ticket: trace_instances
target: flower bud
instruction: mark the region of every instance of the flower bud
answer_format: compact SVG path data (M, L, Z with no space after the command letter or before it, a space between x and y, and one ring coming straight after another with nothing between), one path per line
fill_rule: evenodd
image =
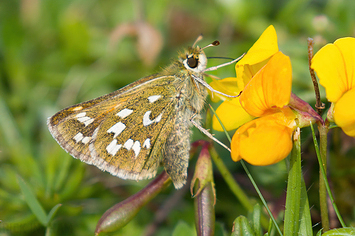
M119 229L126 225L139 211L142 207L158 194L170 181L168 174L165 171L158 176L148 185L142 190L123 201L115 205L105 212L99 221L96 227L95 235L99 235L99 233L104 232L111 232Z
M214 235L215 221L215 216L214 207L216 199L215 196L215 192L213 178L212 164L208 148L209 144L203 145L203 146L196 164L195 172L193 178L191 182L191 193L195 199L195 222L197 233L197 235Z

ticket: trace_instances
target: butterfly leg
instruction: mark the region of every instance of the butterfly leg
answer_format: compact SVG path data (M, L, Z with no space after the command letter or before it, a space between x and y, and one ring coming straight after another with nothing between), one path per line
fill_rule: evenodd
M194 75L191 76L195 79L193 80L196 81L200 83L205 87L212 92L223 95L223 96L228 97L234 98L239 97L241 93L236 96L232 96L232 95L225 94L217 90L216 90L208 84L205 80Z
M201 126L196 122L194 120L195 116L193 116L190 120L193 125L208 137L219 144L230 152L231 151L229 147L228 147L220 141L213 136L210 132Z

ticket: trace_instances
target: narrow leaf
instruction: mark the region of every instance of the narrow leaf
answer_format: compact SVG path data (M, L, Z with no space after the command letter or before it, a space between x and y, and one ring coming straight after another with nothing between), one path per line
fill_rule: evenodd
M62 205L63 204L58 204L54 206L50 211L47 217L46 221L46 225L50 225L49 224L59 209Z
M233 224L233 228L231 236L241 236L239 235L248 236L255 236L255 235L252 228L249 223L247 218L243 216L240 216L236 218Z
M307 193L307 191L303 177L302 175L301 184L301 190L300 209L300 226L299 235L311 235L313 234L312 227L312 223L311 219L309 203Z
M19 176L17 176L18 182L23 195L24 195L25 200L32 212L37 218L42 225L45 226L47 225L47 218L46 213L44 209L39 202L33 192L23 179Z
M286 199L285 222L285 228L284 235L312 235L312 229L310 213L308 200L307 193L305 185L302 174L301 165L301 149L300 132L298 128L294 136L294 146L291 153L290 163L290 167L288 179L287 194Z
M251 221L253 230L256 236L257 235L261 235L261 208L259 204L255 204L252 214L252 219Z

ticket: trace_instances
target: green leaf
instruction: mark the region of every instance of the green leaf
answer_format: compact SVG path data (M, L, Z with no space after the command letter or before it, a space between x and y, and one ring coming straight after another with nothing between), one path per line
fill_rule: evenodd
M26 202L30 208L32 212L37 218L42 225L45 226L47 225L47 217L46 213L44 209L41 205L37 199L35 195L31 189L26 183L20 176L17 176L18 182L21 190Z
M56 205L52 208L47 216L46 223L46 225L50 225L49 224L59 209L62 205L63 204L58 204Z
M236 218L233 224L233 230L231 236L238 236L242 235L245 236L255 236L255 235L252 228L249 223L247 218L243 216L240 216Z
M300 135L296 133L298 137L294 142L294 146L291 153L290 164L290 169L288 179L285 216L284 231L284 235L312 235L312 228L307 193L302 175L301 164L301 154Z
M322 229L321 229L317 232L316 236L321 236L322 232Z
M324 236L351 236L355 235L355 228L353 227L348 227L344 228L334 229L328 231L321 235Z
M253 230L256 236L257 235L262 235L261 232L261 208L259 204L255 204L252 214L252 217L251 222Z
M312 224L310 212L309 203L307 193L307 191L303 177L302 176L301 183L301 192L300 207L301 205L300 212L300 224L299 235L312 235Z

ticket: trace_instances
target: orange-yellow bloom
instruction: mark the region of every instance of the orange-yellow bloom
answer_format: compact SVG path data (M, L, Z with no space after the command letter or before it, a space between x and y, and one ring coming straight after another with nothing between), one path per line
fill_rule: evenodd
M318 75L320 84L325 87L327 99L334 104L328 115L328 119L334 118L335 123L349 136L355 137L355 108L354 104L355 98L355 38L348 37L336 40L333 44L328 44L318 51L312 60L312 67Z
M268 165L276 163L285 158L290 152L293 146L291 138L294 130L294 123L292 117L287 117L281 112L277 112L277 113L256 119L247 123L238 129L232 138L231 149L232 150L231 154L234 161L245 160L251 164L256 165Z
M232 95L238 95L243 90L245 86L251 79L268 61L273 55L279 51L277 43L277 36L274 28L271 24L263 33L246 54L236 65L236 71L237 77L226 78L222 80L214 81L210 84L213 88L224 93ZM246 112L242 107L238 98L227 98L213 93L212 100L213 102L217 102L221 99L225 101L217 108L216 113L227 130L232 130L238 128L243 124L255 118L255 117ZM215 116L213 118L213 129L220 131L224 130Z
M242 94L240 97L240 101L244 109L250 114L254 116L259 117L264 115L281 109L289 103L291 94L292 78L292 72L291 63L288 57L281 52L278 52L271 58L264 68L257 72L244 89Z
M243 107L251 116L260 117L245 124L237 130L232 139L231 148L232 158L235 162L243 159L254 165L268 165L276 163L283 159L288 155L292 148L292 134L297 125L295 120L296 116L288 105L290 101L292 80L292 71L290 59L280 52L276 52L262 69L258 71L245 87L239 101Z
M227 130L239 128L235 133L232 139L231 148L232 160L237 161L243 159L254 165L268 165L276 163L285 158L291 151L293 144L292 139L293 131L298 127L308 126L312 122L316 120L322 121L321 117L311 108L309 104L301 100L295 95L291 93L292 79L292 71L290 59L279 51L277 44L277 37L274 27L270 26L264 32L258 40L243 58L236 65L236 70L237 78L227 78L220 81L213 81L211 84L215 89L228 94L238 94L243 91L240 97L231 99L221 97L224 101L218 108L216 112L218 116ZM220 131L224 131L215 116L213 119L213 129Z
M236 64L236 72L238 80L238 86L243 89L250 80L268 61L273 55L279 51L277 40L277 35L274 27L271 24L262 34L259 38L254 44L248 51L246 55Z

